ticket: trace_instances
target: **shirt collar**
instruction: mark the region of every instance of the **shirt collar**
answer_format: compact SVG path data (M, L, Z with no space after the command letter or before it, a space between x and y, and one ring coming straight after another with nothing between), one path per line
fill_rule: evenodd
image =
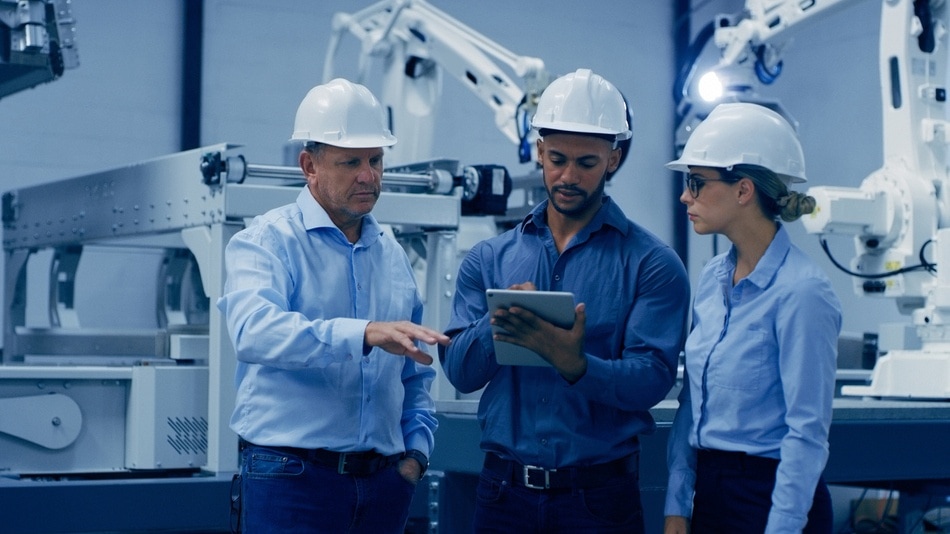
M761 288L768 286L783 263L792 244L786 230L780 223L776 223L778 227L777 232L753 271L745 278L751 283ZM737 249L732 245L727 255L727 260L720 266L719 278L730 278L736 266Z
M301 212L304 226L307 231L323 228L335 230L342 235L342 231L334 224L325 210L312 195L308 187L306 185L298 196L296 202ZM357 243L361 243L365 246L369 246L379 238L384 231L371 213L364 216L361 231L361 236Z
M609 196L605 195L602 200L602 206L597 212L581 233L592 234L606 225L616 229L626 236L629 231L629 222L620 208ZM550 201L546 199L538 205L522 220L521 227L522 232L534 229L548 227L546 219L546 209Z

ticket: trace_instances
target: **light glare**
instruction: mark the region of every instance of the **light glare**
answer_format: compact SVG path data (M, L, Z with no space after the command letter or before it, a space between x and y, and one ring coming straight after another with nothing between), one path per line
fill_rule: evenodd
M701 98L707 102L713 102L718 100L722 97L723 91L723 86L716 72L711 71L704 74L699 80L697 89Z

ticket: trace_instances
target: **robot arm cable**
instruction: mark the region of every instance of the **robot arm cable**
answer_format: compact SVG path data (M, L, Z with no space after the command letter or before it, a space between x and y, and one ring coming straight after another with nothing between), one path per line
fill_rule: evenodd
M922 246L919 252L920 263L916 265L905 267L891 271L872 274L859 273L851 270L840 264L833 256L828 246L827 241L822 237L818 237L823 250L834 266L843 272L851 276L867 279L879 279L920 270L925 270L931 273L936 273L936 264L927 261L924 255L925 250L932 240L927 240Z

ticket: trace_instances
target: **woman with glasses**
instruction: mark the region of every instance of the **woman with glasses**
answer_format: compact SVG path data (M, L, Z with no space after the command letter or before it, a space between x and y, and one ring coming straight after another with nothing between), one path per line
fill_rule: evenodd
M669 480L665 511L667 534L693 531L697 533L832 532L832 502L822 474L828 454L828 436L832 415L838 339L841 326L840 304L824 272L794 244L780 221L792 222L815 209L814 198L788 189L791 184L805 182L803 152L792 126L778 114L754 103L719 104L691 135L681 157L666 166L686 173L686 187L680 198L697 234L722 234L733 243L727 252L715 257L704 267L695 291L691 330L685 346L685 379L668 446Z

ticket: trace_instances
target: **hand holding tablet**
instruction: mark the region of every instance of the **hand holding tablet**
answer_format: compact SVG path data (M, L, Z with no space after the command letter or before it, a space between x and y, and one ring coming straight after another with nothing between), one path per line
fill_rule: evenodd
M563 328L571 328L575 321L574 302L574 296L571 292L548 291L532 291L501 289L487 289L486 298L491 315L499 308L506 308L517 306L531 311L543 319ZM536 353L522 346L494 339L494 345L496 360L499 364L506 365L547 366L550 364ZM505 331L499 327L492 325L493 334Z

